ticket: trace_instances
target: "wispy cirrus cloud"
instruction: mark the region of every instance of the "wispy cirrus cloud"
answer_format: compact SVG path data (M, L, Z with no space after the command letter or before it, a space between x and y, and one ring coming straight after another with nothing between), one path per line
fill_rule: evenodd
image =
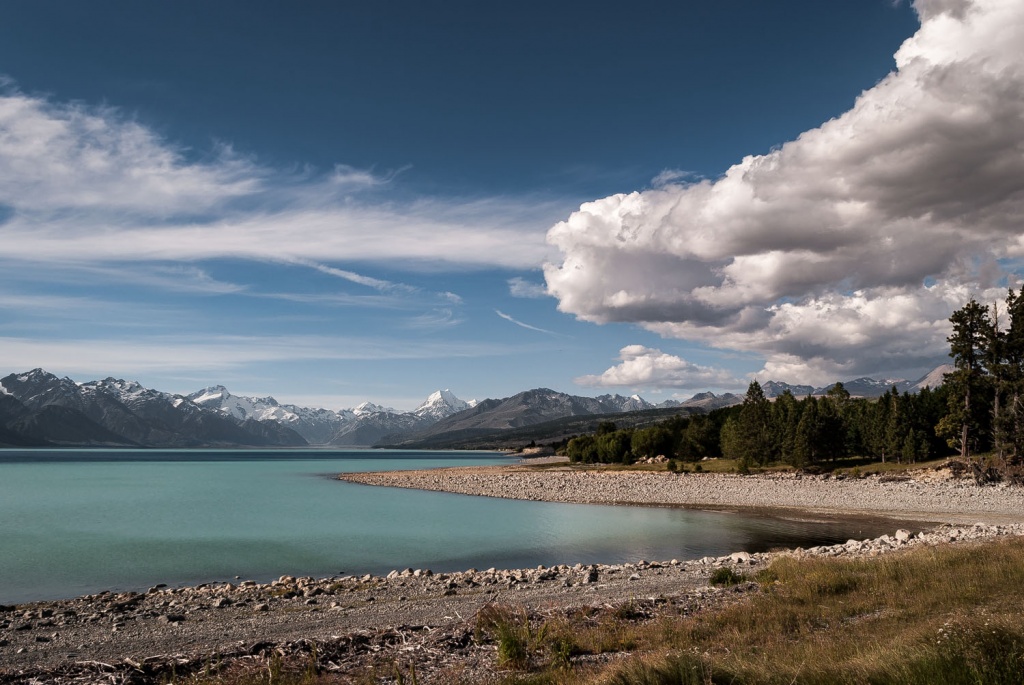
M44 368L51 372L81 375L118 373L128 375L156 372L183 372L187 373L227 371L270 362L403 360L416 359L440 359L496 356L520 350L521 346L486 343L420 340L403 340L349 336L287 335L276 336L212 335L201 338L193 335L158 335L154 336L85 338L71 340L0 335L0 347L4 352L4 365L10 369Z
M465 320L451 308L438 308L420 315L409 318L405 322L405 327L420 330L438 330L450 328L459 325Z
M188 261L221 258L328 262L383 261L429 266L536 268L550 255L542 230L561 210L553 203L527 198L411 199L379 194L390 186L396 172L381 175L342 165L325 174L290 172L269 168L223 144L198 160L193 151L178 148L114 108L61 103L18 92L8 85L0 96L0 235L3 260L105 262L149 260Z
M558 333L522 322L499 310L495 309L495 313L501 318L515 325L526 329L551 335L559 335Z

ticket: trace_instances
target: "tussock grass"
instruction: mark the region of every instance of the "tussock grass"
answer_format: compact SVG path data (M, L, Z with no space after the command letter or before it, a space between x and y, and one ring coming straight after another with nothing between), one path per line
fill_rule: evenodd
M609 685L773 685L1020 684L1024 677L1024 539L1008 539L980 544L914 548L905 552L863 559L781 558L752 577L761 589L722 609L686 615L668 605L654 610L654 603L632 602L625 607L533 614L512 606L490 606L479 613L474 632L478 643L495 646L499 682L544 685L604 684ZM207 678L202 683L302 685L326 682L415 682L409 666L387 673L368 673L365 680L326 678L308 664L292 669L266 669L255 678ZM443 683L470 682L453 677Z
M872 559L843 560L783 558L775 561L766 577L776 577L751 601L716 613L680 622L681 639L661 644L662 649L677 654L653 660L637 659L606 674L608 683L995 683L1024 683L1024 618L1020 610L1024 596L1024 541L1016 540L973 546L918 548L908 553Z

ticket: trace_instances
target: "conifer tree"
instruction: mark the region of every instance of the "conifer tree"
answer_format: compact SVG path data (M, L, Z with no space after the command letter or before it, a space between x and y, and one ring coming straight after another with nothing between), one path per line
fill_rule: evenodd
M794 464L793 458L797 429L801 413L802 405L795 398L788 388L776 398L771 408L771 419L773 439L777 452L777 458L787 463Z
M1000 428L1009 444L1009 450L1016 459L1024 458L1024 285L1019 294L1010 289L1006 300L1008 321L1008 326L1003 339L1003 389L1006 402L1000 417Z
M770 424L770 403L765 396L761 385L756 380L751 382L744 398L735 428L736 455L740 462L740 471L746 471L755 463L762 464L767 463L773 451L772 446Z
M939 424L936 431L948 438L949 445L959 450L961 458L967 459L980 439L985 423L981 410L984 405L985 368L986 344L992 324L985 308L972 298L964 307L954 312L950 319L954 331L947 339L951 346L950 356L954 359L954 371L946 376L946 381L951 387L949 398L949 411Z

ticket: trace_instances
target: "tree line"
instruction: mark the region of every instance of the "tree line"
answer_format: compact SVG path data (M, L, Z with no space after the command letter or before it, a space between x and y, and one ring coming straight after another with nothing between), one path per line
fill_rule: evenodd
M572 461L586 463L626 463L661 455L684 462L719 456L736 459L740 471L777 462L799 468L852 456L908 463L957 454L966 462L974 455L990 452L1000 470L1019 469L1024 459L1024 285L1019 292L1009 290L1002 313L997 303L987 308L973 299L951 315L952 332L948 339L954 369L939 388L925 388L914 394L900 393L893 387L878 399L854 398L839 382L823 396L796 397L788 390L771 402L757 381L751 382L741 404L702 415L675 417L652 427L618 430L611 421L600 424L595 434L570 438L564 449Z
M855 455L886 461L913 463L949 453L947 443L935 433L935 426L944 415L948 402L944 386L934 390L927 388L916 394L902 393L893 388L878 399L853 398L839 382L822 397L797 398L788 390L771 402L758 382L754 380L749 386L742 404L701 415L675 417L653 427L617 430L611 421L600 424L596 433L570 439L564 452L575 463L632 463L637 460L661 455L685 462L720 456L736 459L740 470L776 463L784 463L798 468Z
M978 453L991 452L1001 467L1019 465L1024 457L1024 285L1019 292L1008 291L1002 315L998 303L986 308L973 299L950 317L953 329L949 339L955 370L947 375L945 384L948 388L947 412L937 426L937 431L965 460Z

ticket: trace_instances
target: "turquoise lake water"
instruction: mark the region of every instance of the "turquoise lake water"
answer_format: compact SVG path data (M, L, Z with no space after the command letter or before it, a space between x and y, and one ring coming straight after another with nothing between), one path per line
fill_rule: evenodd
M487 453L292 450L288 451L220 451L0 450L0 604L67 597L104 590L140 590L160 582L173 585L242 579L268 580L283 575L379 574L408 567L439 571L478 568L695 558L738 551L839 542L885 531L867 530L862 522L822 524L677 509L578 505L496 499L349 484L330 477L342 472L508 463L509 457Z

